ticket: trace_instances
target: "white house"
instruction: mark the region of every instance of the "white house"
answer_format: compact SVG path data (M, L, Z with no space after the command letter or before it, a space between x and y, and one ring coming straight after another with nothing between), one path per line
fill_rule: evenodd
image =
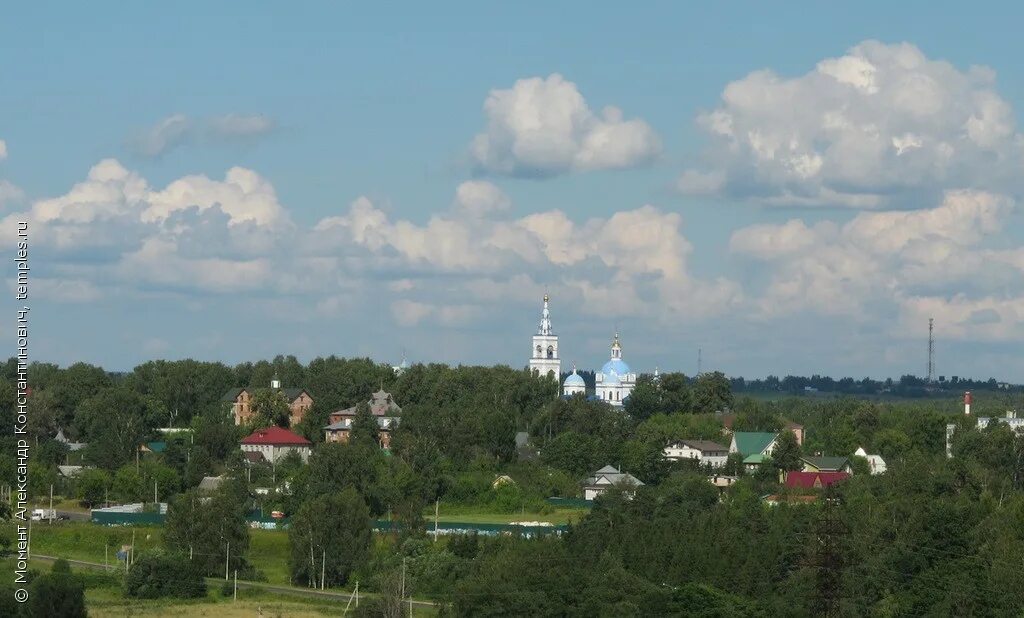
M729 452L728 447L710 441L700 440L677 440L667 445L663 450L664 458L669 460L676 461L690 460L709 465L713 468L719 468L725 466Z
M584 499L593 500L614 486L624 486L626 490L626 495L631 498L635 493L635 488L645 485L640 480L627 473L621 472L613 466L609 465L597 470L594 474L583 481Z
M298 453L304 463L308 461L312 446L311 442L289 430L274 426L257 430L241 441L241 449L248 459L262 459L270 463L275 463L282 459L292 452Z
M880 455L874 454L868 454L863 447L859 447L855 452L854 455L867 459L870 469L870 473L873 475L881 474L885 472L887 468L886 463Z

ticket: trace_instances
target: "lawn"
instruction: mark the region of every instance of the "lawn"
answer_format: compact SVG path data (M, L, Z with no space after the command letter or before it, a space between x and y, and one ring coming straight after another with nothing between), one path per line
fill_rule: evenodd
M207 597L189 600L175 599L143 600L127 598L123 595L119 578L115 575L108 577L99 575L96 571L75 568L73 572L87 574L86 602L90 617L158 616L247 618L252 616L306 618L341 615L345 605L345 601L300 598L257 590L239 589L237 602L230 596L223 596L217 584L210 584ZM32 560L29 567L42 573L49 572L52 566L49 562ZM415 606L413 616L437 616L436 609ZM6 573L13 573L14 561L8 558L0 560L0 568Z
M32 531L32 552L38 554L101 563L117 564L116 552L124 545L131 545L134 533L135 551L137 555L147 551L162 549L162 528L157 526L136 526L114 527L82 522L56 522L52 524L33 522ZM286 531L268 530L250 530L250 547L248 555L250 562L267 577L267 582L275 584L288 584L288 539ZM8 538L13 538L13 534L7 529Z

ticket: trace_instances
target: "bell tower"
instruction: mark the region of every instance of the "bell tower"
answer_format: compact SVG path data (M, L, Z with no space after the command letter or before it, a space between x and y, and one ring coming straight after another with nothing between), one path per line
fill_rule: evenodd
M544 294L542 315L537 333L532 338L532 347L529 367L535 375L548 376L556 380L560 380L560 360L558 352L558 338L553 332L550 316L549 301L549 296Z

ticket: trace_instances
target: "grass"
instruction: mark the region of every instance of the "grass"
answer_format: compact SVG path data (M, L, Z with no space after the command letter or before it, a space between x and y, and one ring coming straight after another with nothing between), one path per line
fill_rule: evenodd
M221 595L218 584L211 584L206 597L198 599L169 599L143 600L125 597L118 578L95 577L96 571L73 568L74 572L89 574L86 592L86 602L90 617L94 618L147 616L247 618L254 616L300 618L309 618L341 615L345 603L337 600L309 599L266 592L261 590L238 589L238 601ZM41 573L49 572L53 564L45 561L31 560L30 568ZM437 611L433 608L415 606L413 615L420 617L437 616ZM0 559L0 568L5 573L13 573L14 559Z

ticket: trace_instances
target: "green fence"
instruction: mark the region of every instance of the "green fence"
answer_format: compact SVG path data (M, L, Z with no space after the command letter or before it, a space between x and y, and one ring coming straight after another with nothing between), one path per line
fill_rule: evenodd
M439 534L465 534L473 532L485 535L516 534L535 536L563 533L569 527L563 524L551 526L454 522L439 522L437 529ZM91 521L95 524L115 526L146 525L163 525L166 515L153 512L132 513L116 512L105 512L93 511ZM262 528L287 528L288 519L279 520L253 513L247 518L248 522ZM400 530L398 522L386 520L377 520L374 524L374 531L386 533ZM429 535L435 530L433 524L428 522L425 527Z
M554 506L564 508L591 508L593 505L593 501L579 498L551 497L546 499L546 502Z

